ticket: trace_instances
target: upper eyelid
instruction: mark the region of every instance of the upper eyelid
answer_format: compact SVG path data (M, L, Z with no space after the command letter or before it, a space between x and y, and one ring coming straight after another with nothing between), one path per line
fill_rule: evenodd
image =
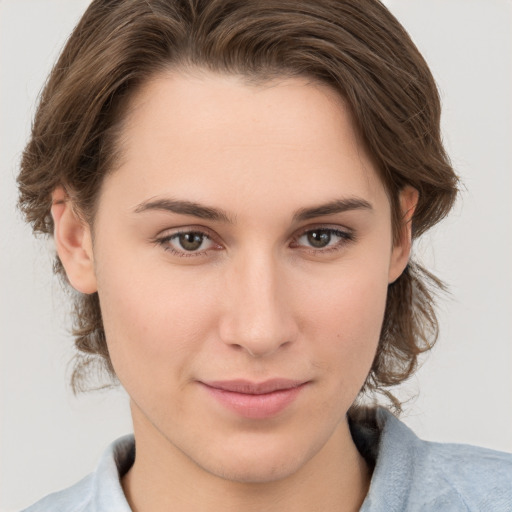
M319 224L314 224L304 227L297 231L296 230L296 234L292 235L292 238L297 238L308 232L316 230L327 230L335 232L340 232L345 233L350 235L354 235L355 231L352 229L345 226L317 223Z
M165 238L170 238L177 235L187 233L197 233L202 234L213 240L216 238L221 238L209 229L203 226L195 226L188 226L173 228L167 228L160 231L153 239L158 240Z

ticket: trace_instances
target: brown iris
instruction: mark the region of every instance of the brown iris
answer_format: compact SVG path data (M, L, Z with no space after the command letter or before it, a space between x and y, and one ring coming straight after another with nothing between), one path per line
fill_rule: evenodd
M179 243L182 248L187 251L194 251L198 250L201 246L205 237L202 233L190 232L187 233L183 233L178 236Z
M307 238L312 247L321 248L326 247L330 243L331 239L331 232L328 230L322 230L321 229L317 230L311 231L307 233Z

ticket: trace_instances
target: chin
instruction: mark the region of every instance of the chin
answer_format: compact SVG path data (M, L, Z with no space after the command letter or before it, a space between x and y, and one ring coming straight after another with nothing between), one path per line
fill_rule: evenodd
M261 439L256 442L236 443L231 444L228 450L221 453L210 453L208 460L200 460L196 459L196 463L209 473L225 480L247 484L261 484L283 480L298 472L315 454L322 447L320 442L320 446L307 449L298 442L290 442L291 438L284 443L279 443L269 439Z
M212 474L222 479L232 482L237 482L243 484L262 484L284 480L297 472L302 465L300 460L293 458L288 454L287 459L280 457L275 457L272 461L267 458L258 457L232 461L235 463L230 463L216 464L209 468L204 468Z

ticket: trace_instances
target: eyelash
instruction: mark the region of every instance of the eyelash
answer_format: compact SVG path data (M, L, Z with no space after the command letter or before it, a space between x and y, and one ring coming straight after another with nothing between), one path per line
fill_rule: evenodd
M303 230L293 237L291 244L292 248L299 247L311 254L318 255L323 255L328 254L342 250L346 244L356 241L356 237L354 232L350 230L344 231L337 228L333 228L324 226L314 226ZM187 229L185 230L180 230L171 234L155 239L154 242L162 247L165 251L169 252L173 255L181 258L206 256L212 250L219 250L215 248L210 248L200 251L180 251L175 249L170 245L170 241L186 234L195 234L203 236L203 240L209 240L215 244L213 239L206 231L199 229ZM327 232L331 237L334 236L341 238L338 242L331 246L316 249L312 247L300 246L297 241L304 236L315 231ZM219 243L216 247L220 247Z

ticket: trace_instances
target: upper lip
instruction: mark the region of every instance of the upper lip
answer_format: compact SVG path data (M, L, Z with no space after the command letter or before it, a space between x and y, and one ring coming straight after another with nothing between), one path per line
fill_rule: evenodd
M239 379L220 381L207 381L203 382L206 386L220 390L244 394L251 394L255 395L271 393L276 391L292 389L306 383L306 381L280 378L275 378L260 382L254 382L243 379Z

